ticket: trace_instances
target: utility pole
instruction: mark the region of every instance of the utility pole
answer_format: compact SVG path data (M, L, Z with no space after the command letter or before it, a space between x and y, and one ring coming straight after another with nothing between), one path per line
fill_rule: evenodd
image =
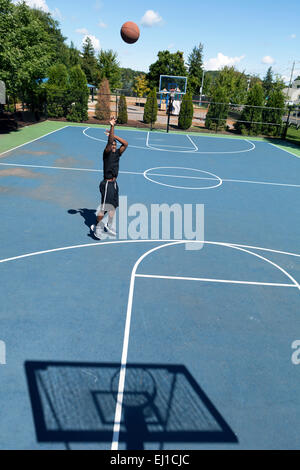
M204 78L205 72L203 68L202 75L202 81L200 89L200 93L199 106L201 106L202 93L203 89Z
M293 77L294 70L295 66L295 62L294 60L292 67L291 73L290 80L287 92L287 98L289 98L289 90L290 90Z

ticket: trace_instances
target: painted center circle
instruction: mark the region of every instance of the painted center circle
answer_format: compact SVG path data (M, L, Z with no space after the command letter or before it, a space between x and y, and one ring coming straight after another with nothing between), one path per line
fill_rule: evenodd
M179 167L156 167L145 170L143 174L145 178L153 183L172 188L191 190L197 190L212 189L222 185L222 179L218 176L210 172L193 168Z

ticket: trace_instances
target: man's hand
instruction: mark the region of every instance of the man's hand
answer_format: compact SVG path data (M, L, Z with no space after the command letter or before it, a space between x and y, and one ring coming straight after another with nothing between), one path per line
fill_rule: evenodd
M115 126L115 125L117 121L115 117L112 117L111 121L110 119L110 124L111 126Z

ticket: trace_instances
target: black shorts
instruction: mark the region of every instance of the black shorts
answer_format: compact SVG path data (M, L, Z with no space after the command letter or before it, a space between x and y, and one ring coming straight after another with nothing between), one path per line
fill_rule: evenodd
M117 183L117 181L110 181L104 180L100 182L99 188L101 195L101 209L100 207L101 212L105 212L109 210L111 210L111 206L115 207L116 209L119 205L119 189Z

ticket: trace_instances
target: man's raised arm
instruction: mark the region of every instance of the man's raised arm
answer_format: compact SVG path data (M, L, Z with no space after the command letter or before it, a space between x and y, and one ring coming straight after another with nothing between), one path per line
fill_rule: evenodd
M124 139L121 138L117 136L114 136L114 137L117 141L121 143L121 146L119 150L121 155L124 151L125 151L128 146L128 142Z
M116 123L116 120L114 116L110 121L110 126L111 124L110 130L108 134L108 141L105 150L105 152L109 152L111 151L111 147L113 142L115 138L114 133L114 127Z

